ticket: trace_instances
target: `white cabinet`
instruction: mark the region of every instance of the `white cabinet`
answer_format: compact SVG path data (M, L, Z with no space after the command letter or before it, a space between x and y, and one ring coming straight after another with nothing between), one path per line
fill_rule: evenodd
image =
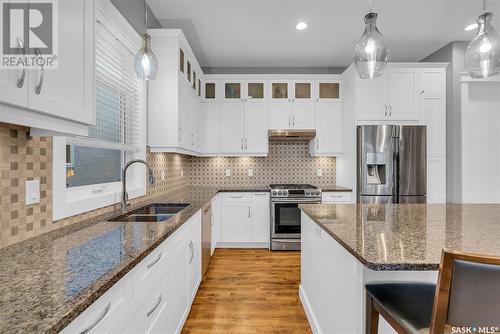
M201 210L195 216L191 218L190 223L190 230L188 246L190 250L189 255L190 255L188 263L189 263L189 303L191 304L194 299L200 283L201 283L201 259L202 255L201 232L202 221Z
M214 251L221 239L221 225L222 221L221 206L221 197L219 194L213 198L212 201L212 237L211 241L212 243L211 248L211 252L213 256Z
M310 143L310 152L311 156L320 156L325 155L329 156L342 154L343 150L343 139L344 135L343 126L343 103L333 103L319 103L315 105L316 136Z
M356 78L356 96L357 102L356 112L358 120L371 121L377 120L402 121L419 121L418 106L419 82L419 69L394 67L388 67L382 76L371 80Z
M233 155L237 154L252 155L267 155L268 149L267 124L267 111L265 103L245 102L237 101L239 102L222 103L221 110L221 153Z
M221 204L221 239L220 246L225 247L269 247L270 231L270 194L267 192L258 192L256 193L224 193L220 194Z
M353 203L352 192L344 191L332 191L330 192L322 192L322 203L324 204L345 203Z
M271 80L269 83L270 90L269 119L269 129L287 129L291 128L302 129L307 129L314 128L314 85L313 81L305 80Z
M229 194L223 197L222 202L222 231L221 240L224 242L240 242L251 241L251 199L249 195L245 194L233 193L235 194Z
M149 82L148 121L148 144L153 152L176 152L195 155L202 151L202 132L201 117L202 111L200 86L203 73L182 31L178 29L150 29L149 33L155 46L155 53L162 62L156 79Z
M270 195L267 191L262 193L253 193L251 200L251 237L252 241L265 242L270 242Z
M0 70L0 121L28 126L42 130L64 133L88 135L87 125L95 124L94 103L94 39L95 5L94 1L80 0L65 0L59 2L58 7L59 14L58 31L58 68L54 69L39 67L30 68L24 71L24 80L21 80L23 70ZM12 106L18 107L22 109L11 109Z
M201 117L200 115L201 123L201 152L205 155L213 155L221 153L221 103L201 103Z
M332 81L334 80L316 80L316 102L325 103L338 102L342 102L342 90L341 92L342 86L339 80Z
M446 157L427 157L427 203L446 203Z

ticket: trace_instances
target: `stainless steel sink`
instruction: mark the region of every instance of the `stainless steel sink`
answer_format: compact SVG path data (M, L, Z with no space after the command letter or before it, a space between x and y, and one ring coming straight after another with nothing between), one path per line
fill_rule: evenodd
M109 221L136 222L159 222L168 220L176 214L181 211L189 205L188 203L155 203L148 205L119 216L112 219Z

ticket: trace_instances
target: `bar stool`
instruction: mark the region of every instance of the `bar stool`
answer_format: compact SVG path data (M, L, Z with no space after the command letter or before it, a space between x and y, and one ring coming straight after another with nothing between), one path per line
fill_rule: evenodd
M482 328L486 328L491 331L500 331L500 257L455 252L443 250L437 285L422 283L392 283L370 284L366 285L366 334L374 334L378 332L378 320L380 315L399 333L420 333L441 334L453 326L458 327Z

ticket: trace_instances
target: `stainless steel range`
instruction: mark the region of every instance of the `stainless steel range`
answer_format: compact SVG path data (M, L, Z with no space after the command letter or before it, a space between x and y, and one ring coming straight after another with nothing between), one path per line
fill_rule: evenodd
M321 190L314 186L309 184L270 184L271 194L271 250L300 250L301 214L298 205L302 203L321 203Z

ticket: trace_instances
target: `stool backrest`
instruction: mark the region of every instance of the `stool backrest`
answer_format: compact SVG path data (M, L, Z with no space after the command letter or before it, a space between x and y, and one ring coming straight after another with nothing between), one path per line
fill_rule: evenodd
M500 327L500 257L453 252L443 250L433 309L430 334L443 333L446 325L461 327Z

